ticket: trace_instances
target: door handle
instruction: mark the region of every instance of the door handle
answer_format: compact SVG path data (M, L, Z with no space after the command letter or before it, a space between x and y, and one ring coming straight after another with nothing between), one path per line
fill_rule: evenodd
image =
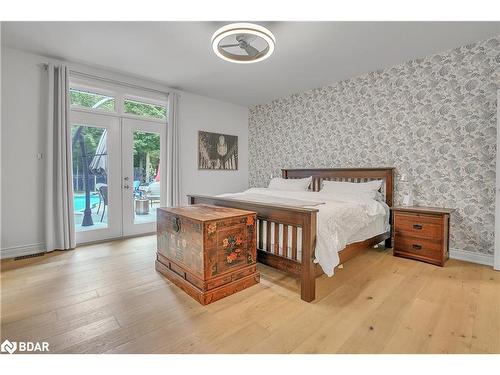
M420 230L424 227L420 224L413 224L413 228L417 230Z
M176 217L175 217L173 221L173 228L174 232L179 232L181 227L181 222L180 218Z
M413 243L412 248L416 250L421 250L422 248L422 246L418 244L414 244Z

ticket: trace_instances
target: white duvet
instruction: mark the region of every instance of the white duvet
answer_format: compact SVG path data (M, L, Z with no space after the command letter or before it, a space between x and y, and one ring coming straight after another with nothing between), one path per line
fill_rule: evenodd
M349 194L335 194L318 192L274 190L267 188L252 188L240 193L219 195L222 197L248 201L302 207L315 208L319 210L317 218L317 241L315 251L315 262L320 264L326 275L333 276L335 267L339 264L338 252L346 247L350 238L382 215L388 217L388 206L382 202Z

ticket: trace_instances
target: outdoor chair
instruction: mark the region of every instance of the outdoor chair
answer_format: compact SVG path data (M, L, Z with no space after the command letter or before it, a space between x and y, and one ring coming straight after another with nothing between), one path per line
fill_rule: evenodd
M147 198L150 200L151 206L153 203L153 201L160 201L160 182L154 182L149 185L147 190L146 193Z
M106 207L108 204L108 187L107 185L103 185L98 188L100 198L99 207L97 213L99 213L100 206L101 204L101 200L102 198L103 205L103 209L100 221L101 221L102 223L106 208Z

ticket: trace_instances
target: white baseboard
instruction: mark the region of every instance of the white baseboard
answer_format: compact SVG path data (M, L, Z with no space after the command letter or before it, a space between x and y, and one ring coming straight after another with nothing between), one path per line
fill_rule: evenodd
M0 259L5 259L28 255L36 254L45 252L45 243L36 243L34 244L24 245L1 249L0 254ZM450 247L449 254L451 259L455 259L489 266L493 267L494 261L494 257L492 256L479 253L474 253L457 249L451 249Z
M24 245L5 248L1 249L0 254L0 259L5 259L34 254L43 253L46 251L44 243L36 243L34 244Z
M489 266L493 266L494 262L494 259L492 255L487 255L479 253L474 253L457 249L453 249L449 248L449 254L450 258L480 264Z

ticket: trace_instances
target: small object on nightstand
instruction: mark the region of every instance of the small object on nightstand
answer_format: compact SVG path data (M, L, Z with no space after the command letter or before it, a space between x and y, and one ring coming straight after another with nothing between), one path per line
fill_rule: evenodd
M402 206L408 207L413 206L413 191L411 183L407 175L403 173L400 177L399 182L402 187L404 187L405 193L403 196L402 202Z
M432 207L414 206L392 207L393 215L394 240L393 255L424 261L436 265L443 266L449 257L449 238L450 216L454 209Z

